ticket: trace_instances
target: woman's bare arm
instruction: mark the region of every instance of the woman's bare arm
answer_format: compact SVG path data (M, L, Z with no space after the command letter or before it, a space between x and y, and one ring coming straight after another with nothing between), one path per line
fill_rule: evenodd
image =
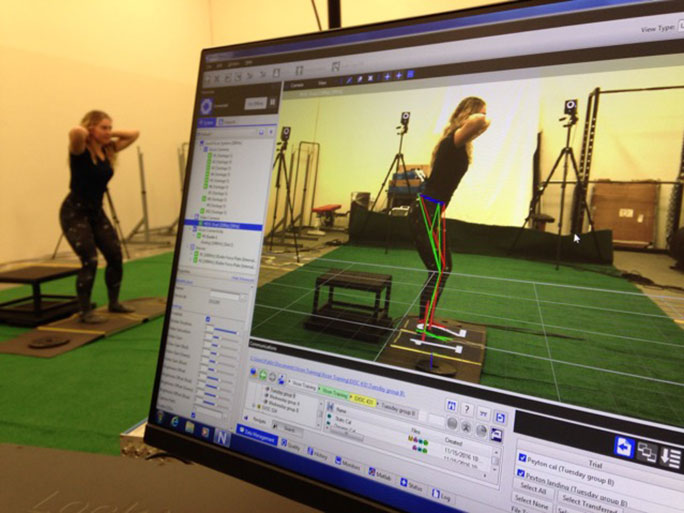
M454 136L453 138L455 146L461 146L473 140L487 130L492 121L483 114L478 113L476 114L472 114L461 127L454 132Z
M69 151L71 154L78 155L82 154L85 151L89 134L87 129L79 125L72 128L69 132Z
M139 136L139 131L135 130L115 130L117 131L112 131L111 135L114 140L114 145L117 152L122 150L126 148L132 144Z

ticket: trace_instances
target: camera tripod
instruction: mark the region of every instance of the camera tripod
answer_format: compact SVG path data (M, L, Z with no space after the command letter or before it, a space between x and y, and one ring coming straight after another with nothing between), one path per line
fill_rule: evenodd
M556 246L556 270L558 270L561 253L561 237L563 225L565 194L569 164L571 164L576 180L576 184L579 188L579 200L586 213L593 237L599 259L602 257L591 213L586 201L586 190L585 185L579 174L577 163L570 141L572 127L577 123L578 119L574 111L570 112L566 111L568 115L559 119L566 122L563 126L566 130L566 138L565 147L560 152L547 178L536 190L530 203L528 214L516 235L515 239L508 252L509 256L513 252L524 230L525 226L535 213L538 204L559 165L563 161L563 175L561 183L560 208Z
M407 188L407 194L411 195L411 188L409 180L408 182L407 169L402 151L404 135L408 132L408 124L410 113L408 112L403 112L401 118L400 126L396 127L399 131L397 133L400 137L398 150L394 157L382 182L378 192L372 205L369 211L373 211L383 191L393 169L397 175L402 167L404 171L404 177ZM388 196L388 213L392 206L390 198Z
M290 217L290 227L294 240L294 245L297 263L301 262L298 249L297 229L294 223L295 220L294 211L291 199L291 192L290 179L284 154L287 147L290 134L290 127L283 127L281 134L281 139L275 160L273 166L274 170L277 165L276 190L276 199L274 207L272 226L270 236L270 245L269 250L273 251L273 244L277 223L278 201L281 183L281 174L284 178L286 191L286 208L288 209ZM287 230L287 226L283 226L283 230Z
M398 149L386 173L376 196L372 204L369 209L369 215L366 217L360 232L364 233L370 216L370 212L373 212L378 201L382 193L393 170L398 175L402 168L404 172L404 179L407 190L406 194L409 198L413 193L408 177L408 171L402 151L404 135L408 132L408 125L410 117L410 112L402 112L400 121L400 125L396 127L398 136L400 136ZM388 220L385 247L385 253L387 253L391 236L391 213L394 203L394 195L388 192L387 205ZM418 187L416 187L414 192L418 193Z

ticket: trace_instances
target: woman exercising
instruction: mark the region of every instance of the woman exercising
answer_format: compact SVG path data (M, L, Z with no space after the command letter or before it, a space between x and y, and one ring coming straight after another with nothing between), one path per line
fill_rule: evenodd
M422 324L419 329L424 335L432 327L436 306L452 267L452 260L447 239L445 210L455 191L468 168L472 158L472 141L489 127L490 121L486 116L486 103L478 97L467 97L461 101L451 116L448 124L433 151L431 165L431 172L423 192L418 195L409 212L409 217L417 250L429 273L422 290L420 299L419 314Z
M105 112L94 110L85 115L80 124L69 131L70 191L60 208L60 224L67 240L81 261L82 267L77 276L76 289L81 312L80 320L85 323L95 324L105 322L107 318L93 312L90 298L97 267L97 248L101 251L107 262L105 281L108 289L109 311L115 313L128 313L134 311L119 302L119 292L123 273L121 244L113 227L103 210L102 203L107 184L112 177L116 154L130 145L138 138L139 132L134 130L112 131L112 119Z

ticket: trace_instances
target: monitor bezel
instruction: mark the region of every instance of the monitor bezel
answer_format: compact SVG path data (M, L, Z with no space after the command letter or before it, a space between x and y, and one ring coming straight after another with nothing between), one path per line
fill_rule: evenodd
M165 353L174 288L177 276L182 233L179 228L175 243L166 310L147 424L144 437L145 442L177 456L193 461L310 506L328 511L400 511L369 499L254 458L154 424L154 418ZM357 26L203 49L201 53L197 77L184 187L179 219L184 220L190 181L195 133L199 115L197 98L202 86L202 75L208 55L228 51L241 52L325 40L335 37L473 16L483 14L511 11L533 6L569 3L564 0L523 0ZM463 29L462 39L529 30L542 27L549 28L613 19L621 19L670 12L676 7L673 1L667 0L659 3L631 3L620 5L609 2L594 9L577 12L562 12L551 18L523 18L493 25L475 26ZM452 390L484 393L487 398L496 397L507 400L506 404L519 401L537 405L558 415L567 415L568 411L575 411L578 416L575 420L586 422L606 421L603 427L625 432L645 429L649 436L680 444L684 442L683 431L677 427L657 424L619 416L604 412L595 412L567 405L561 405L496 390L471 389L462 383L454 383ZM323 360L340 363L344 360L350 367L378 374L400 377L429 386L444 388L444 382L438 379L390 368L379 367L366 362L352 361L325 355ZM287 61L292 55L312 57L320 53L331 52L324 46L313 49L253 54L253 59L270 59ZM345 51L358 51L358 45L351 45ZM242 60L244 54L234 57ZM374 44L363 42L359 45Z

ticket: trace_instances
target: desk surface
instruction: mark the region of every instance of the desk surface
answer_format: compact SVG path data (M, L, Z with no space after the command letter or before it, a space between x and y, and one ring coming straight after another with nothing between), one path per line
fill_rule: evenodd
M179 462L144 461L130 458L6 444L0 444L0 481L2 488L0 495L0 512L87 512L96 511L100 513L122 512L215 513L254 513L263 511L285 513L314 513L318 511L234 478L197 465L189 465Z

